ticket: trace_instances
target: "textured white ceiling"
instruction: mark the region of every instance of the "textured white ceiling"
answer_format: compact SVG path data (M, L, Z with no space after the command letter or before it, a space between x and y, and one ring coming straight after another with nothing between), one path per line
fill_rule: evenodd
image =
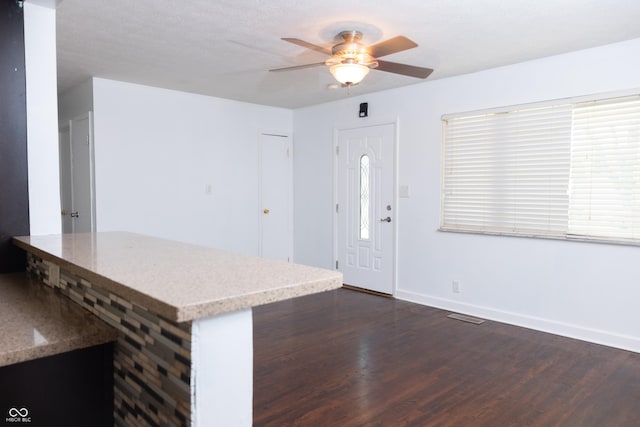
M342 30L355 29L363 31L365 43L372 44L401 34L417 42L418 48L385 57L388 61L401 62L435 69L429 80L467 73L566 52L640 37L640 1L636 0L327 0L320 1L272 0L63 0L57 10L58 77L60 93L94 76L269 105L293 108L335 100L347 96L346 89L327 89L334 80L325 66L281 73L268 73L269 69L323 61L325 55L281 41L280 37L293 37L329 47L334 35ZM418 83L423 80L373 70L352 92L360 94Z

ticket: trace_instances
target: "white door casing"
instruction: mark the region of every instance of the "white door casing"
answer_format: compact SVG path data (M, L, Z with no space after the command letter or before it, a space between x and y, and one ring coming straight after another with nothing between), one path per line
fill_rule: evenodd
M272 133L262 133L259 137L260 167L260 200L261 204L260 219L260 255L267 258L287 261L291 261L293 244L292 227L292 205L291 201L292 191L291 142L289 136Z
M396 203L395 196L395 124L386 124L337 131L337 213L337 269L343 273L346 284L392 295L394 288Z

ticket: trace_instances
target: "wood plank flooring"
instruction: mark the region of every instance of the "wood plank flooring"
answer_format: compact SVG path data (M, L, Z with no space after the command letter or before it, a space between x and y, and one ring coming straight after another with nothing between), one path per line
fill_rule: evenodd
M490 321L475 325L447 318L449 312L406 302L342 289L254 308L254 426L491 426L595 426L640 426L640 354L633 353Z

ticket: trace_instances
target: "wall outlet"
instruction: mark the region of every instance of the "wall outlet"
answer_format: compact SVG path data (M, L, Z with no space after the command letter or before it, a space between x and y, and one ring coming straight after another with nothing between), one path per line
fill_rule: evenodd
M456 280L453 280L451 284L451 289L453 293L460 293L460 282Z

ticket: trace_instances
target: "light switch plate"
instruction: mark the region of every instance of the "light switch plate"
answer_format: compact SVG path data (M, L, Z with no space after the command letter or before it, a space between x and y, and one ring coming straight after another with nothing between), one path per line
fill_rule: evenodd
M409 186L407 185L400 185L399 188L399 197L404 198L409 198Z

